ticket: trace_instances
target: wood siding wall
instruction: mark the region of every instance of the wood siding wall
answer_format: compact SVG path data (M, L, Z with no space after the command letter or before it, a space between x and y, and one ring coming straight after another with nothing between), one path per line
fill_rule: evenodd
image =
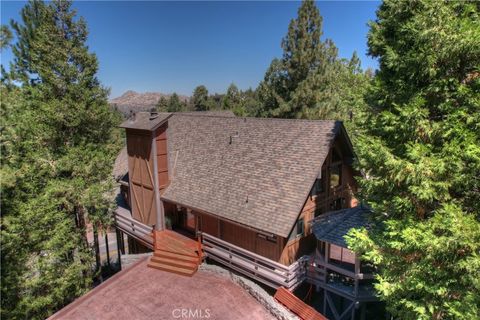
M267 236L259 231L220 219L219 228L219 238L223 240L255 253L275 261L279 260L282 249L282 242L280 237L276 237L270 240L267 240Z
M128 163L129 172L131 204L133 218L147 225L154 225L156 222L156 211L154 185L154 175L153 156L151 150L152 140L152 136L150 132L137 130L127 129L126 139L127 141Z
M309 253L315 249L316 245L316 240L311 231L310 221L315 217L315 212L319 215L336 209L332 205L334 201L340 200L341 208L348 208L356 206L358 202L354 197L357 187L354 177L354 172L352 167L348 162L346 157L341 154L341 147L337 140L331 149L322 167L322 173L323 191L314 196L308 196L299 218L303 218L305 226L305 236L295 239L283 239L286 243L280 258L279 262L283 264L288 265L292 263L302 256ZM332 164L332 155L334 147L342 159L341 184L337 187L331 189L329 185L330 177L330 168Z
M261 231L256 230L228 221L222 219L212 215L196 211L192 211L196 218L197 224L197 230L201 231L250 251L258 254L275 261L279 261L283 246L283 238L277 237L267 239L267 235L261 233ZM176 209L176 206L168 203L165 203L167 214L173 214Z

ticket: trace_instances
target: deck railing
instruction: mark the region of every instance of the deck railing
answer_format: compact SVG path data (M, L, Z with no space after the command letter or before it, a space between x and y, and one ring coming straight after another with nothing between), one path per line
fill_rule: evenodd
M133 237L144 245L151 249L153 248L153 235L152 231L153 231L152 227L144 224L134 219L129 215L122 214L118 212L115 212L115 223L117 227L122 231Z
M205 233L200 233L202 238L203 248L208 257L235 270L267 285L273 288L277 288L282 286L290 290L292 290L302 283L306 275L306 267L307 257L302 257L294 263L288 266L279 263L244 249Z
M360 283L361 280L368 280L374 278L373 274L361 273L356 273L327 262L322 258L317 256L309 261L306 274L306 281L309 283L321 288L327 289L332 292L349 299L355 299L355 301L376 301L373 290L371 294L360 288L361 284ZM346 285L342 282L329 279L329 276L332 272L341 276L349 278L353 281L353 286Z

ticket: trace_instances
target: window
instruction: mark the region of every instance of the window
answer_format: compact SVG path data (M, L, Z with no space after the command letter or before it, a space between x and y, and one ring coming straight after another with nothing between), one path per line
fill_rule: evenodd
M330 168L330 188L334 188L340 186L341 184L341 174L342 168L341 164L337 164L339 165L335 165Z
M351 264L355 264L355 253L346 248L343 248L339 246L332 244L330 244L330 251L329 258L335 260Z
M305 236L304 235L304 219L302 218L300 218L297 222L292 231L290 235L288 241L293 240L297 238Z
M311 192L311 196L315 196L322 192L323 192L323 186L322 179L316 179L316 180L312 188Z
M273 235L267 235L259 233L257 233L257 237L271 242L276 243L277 241L277 236L272 234Z
M342 210L340 209L344 208L345 200L344 198L337 198L337 199L331 202L330 205L330 209L333 210Z
M301 237L304 236L304 219L302 218L300 218L297 223L296 229L297 235L297 237Z
M337 162L342 161L342 158L339 153L337 149L335 147L332 151L332 162Z

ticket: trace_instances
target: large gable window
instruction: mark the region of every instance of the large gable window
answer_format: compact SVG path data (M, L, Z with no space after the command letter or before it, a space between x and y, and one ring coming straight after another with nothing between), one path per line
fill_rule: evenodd
M316 179L312 189L311 196L315 196L324 191L323 184L323 179Z
M340 186L341 184L341 177L342 165L340 164L336 164L338 165L332 165L330 169L330 188L334 188Z

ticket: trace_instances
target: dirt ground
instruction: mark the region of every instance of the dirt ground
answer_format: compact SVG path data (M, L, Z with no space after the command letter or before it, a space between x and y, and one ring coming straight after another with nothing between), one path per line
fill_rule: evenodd
M169 273L147 267L147 258L129 268L124 270L53 315L50 319L88 320L105 319L125 320L162 319L239 319L264 320L275 319L258 302L240 287L229 280L217 275L199 270L192 278Z

